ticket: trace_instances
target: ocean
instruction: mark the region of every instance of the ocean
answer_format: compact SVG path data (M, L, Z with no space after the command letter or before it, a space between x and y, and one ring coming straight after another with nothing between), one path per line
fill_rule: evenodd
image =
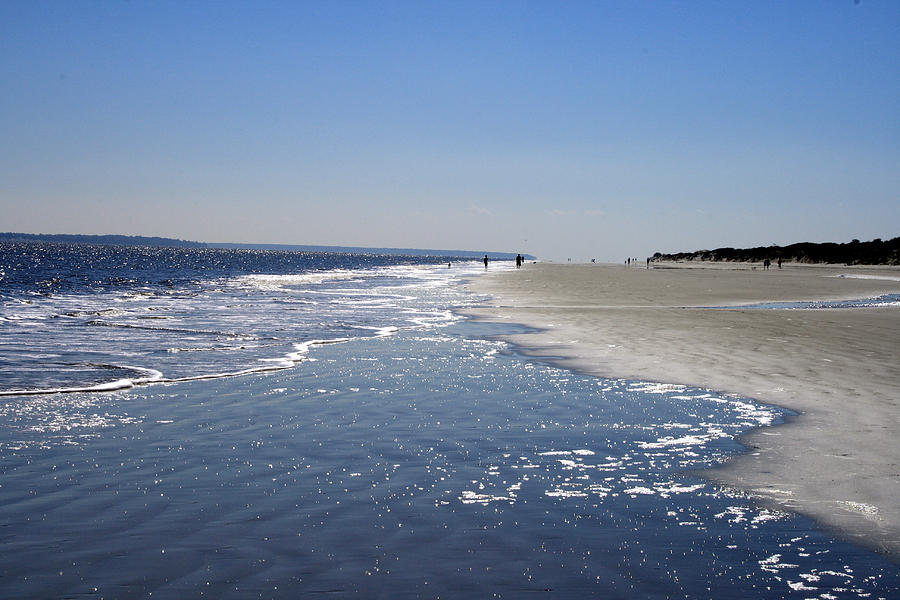
M0 322L5 326L0 344L0 394L82 390L108 390L149 383L219 377L292 367L304 359L313 345L388 334L398 329L448 321L455 305L441 293L479 264L454 257L421 257L380 254L312 253L215 249L77 245L46 243L0 243Z
M703 480L702 472L745 450L737 438L752 428L774 426L792 416L780 409L711 390L582 375L521 355L501 338L523 328L468 320L459 311L486 301L462 285L485 272L482 263L438 257L3 243L0 254L0 596L23 598L293 598L304 597L429 598L553 596L563 598L892 598L900 594L900 567L867 550L840 541L808 519L762 505L751 495ZM510 263L492 262L488 269L514 270Z

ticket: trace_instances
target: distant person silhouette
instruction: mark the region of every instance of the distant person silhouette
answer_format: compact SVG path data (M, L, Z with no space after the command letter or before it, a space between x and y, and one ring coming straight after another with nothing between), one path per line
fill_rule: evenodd
M519 253L516 258L516 268L521 268L523 262L523 258Z
M485 255L483 259L484 267L486 270L488 267L489 260L487 255Z
M781 269L782 267L782 260L779 256L777 263L778 268Z

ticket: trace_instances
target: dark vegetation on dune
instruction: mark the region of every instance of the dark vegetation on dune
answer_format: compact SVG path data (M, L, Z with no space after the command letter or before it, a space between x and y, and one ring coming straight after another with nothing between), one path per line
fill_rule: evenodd
M669 254L657 252L651 257L651 261L714 261L759 262L764 260L803 263L824 263L856 265L900 265L900 236L886 241L880 239L864 242L855 239L848 243L813 243L807 242L797 243L786 246L774 246L737 249L728 247L711 250L702 250Z

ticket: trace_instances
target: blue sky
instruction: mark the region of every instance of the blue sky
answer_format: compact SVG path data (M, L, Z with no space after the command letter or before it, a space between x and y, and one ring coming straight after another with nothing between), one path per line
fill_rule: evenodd
M900 4L893 1L737 2L44 2L0 2L0 231L158 235L201 241L411 247L519 251L554 260L622 260L664 251L900 236Z

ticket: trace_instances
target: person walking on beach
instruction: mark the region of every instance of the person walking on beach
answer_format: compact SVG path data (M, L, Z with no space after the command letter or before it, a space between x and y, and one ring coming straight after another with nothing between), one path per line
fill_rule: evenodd
M521 266L523 261L523 257L519 254L517 254L516 261L516 269L521 268Z
M489 260L487 255L485 255L483 259L484 267L486 269L488 268L488 264Z

